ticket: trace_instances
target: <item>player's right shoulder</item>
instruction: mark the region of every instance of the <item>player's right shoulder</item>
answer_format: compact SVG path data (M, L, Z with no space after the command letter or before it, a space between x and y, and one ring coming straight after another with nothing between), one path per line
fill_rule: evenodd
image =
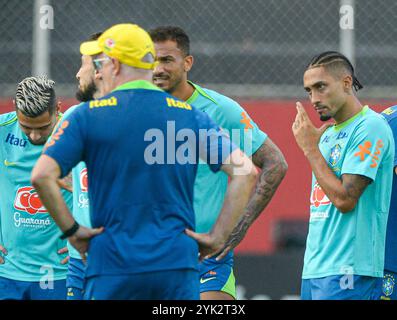
M0 115L0 127L3 127L11 125L16 123L17 122L17 118L16 113L14 110L13 112L11 112L3 114Z

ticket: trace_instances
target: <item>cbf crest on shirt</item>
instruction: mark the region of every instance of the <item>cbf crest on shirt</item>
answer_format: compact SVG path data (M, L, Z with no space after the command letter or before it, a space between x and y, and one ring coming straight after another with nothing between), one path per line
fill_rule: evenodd
M391 195L392 177L394 150L394 143L391 130L384 119L366 106L362 111L344 123L328 128L321 137L319 144L320 150L329 167L340 180L344 174L365 176L372 181L366 188L352 211L347 213L341 213L333 204L322 189L313 173L310 199L310 217L309 232L307 241L303 274L304 279L323 277L343 274L347 267L356 275L379 277L383 275L384 252L385 246L384 242Z

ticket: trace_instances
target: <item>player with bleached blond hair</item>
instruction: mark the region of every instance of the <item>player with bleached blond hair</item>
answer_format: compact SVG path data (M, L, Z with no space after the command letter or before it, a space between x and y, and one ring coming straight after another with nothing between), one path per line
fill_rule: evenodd
M30 174L35 163L41 154L44 146L59 118L60 105L55 96L54 81L43 77L28 77L18 84L14 102L16 111L0 115L0 139L2 143L0 147L0 183L1 187L0 202L0 300L7 299L19 300L54 299L66 299L66 291L65 280L67 270L66 241L58 239L61 232L42 204L35 189L30 185ZM66 202L71 206L72 197L70 193L64 190L63 195Z

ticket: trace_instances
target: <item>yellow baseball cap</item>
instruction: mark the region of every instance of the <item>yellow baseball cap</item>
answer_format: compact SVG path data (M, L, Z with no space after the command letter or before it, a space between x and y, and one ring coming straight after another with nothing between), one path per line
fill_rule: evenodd
M86 55L96 55L102 52L107 55L118 60L122 63L134 67L144 69L154 69L156 62L146 62L142 60L150 53L155 58L155 51L153 42L149 34L142 28L135 24L117 24L108 29L95 41L88 41L81 44L80 49L81 54Z

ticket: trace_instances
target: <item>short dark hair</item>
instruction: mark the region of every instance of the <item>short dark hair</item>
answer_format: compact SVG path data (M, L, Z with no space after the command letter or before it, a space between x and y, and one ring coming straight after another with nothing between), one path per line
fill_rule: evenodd
M149 33L154 43L155 42L163 42L169 40L177 42L177 46L186 56L190 55L190 41L188 36L185 31L181 28L176 26L161 26L156 28L149 31Z
M363 85L359 81L355 75L355 71L353 66L347 57L339 52L333 51L327 51L313 57L307 67L309 69L315 67L323 67L327 68L332 67L338 67L338 66L342 67L349 72L353 79L353 88L357 91L363 88Z

